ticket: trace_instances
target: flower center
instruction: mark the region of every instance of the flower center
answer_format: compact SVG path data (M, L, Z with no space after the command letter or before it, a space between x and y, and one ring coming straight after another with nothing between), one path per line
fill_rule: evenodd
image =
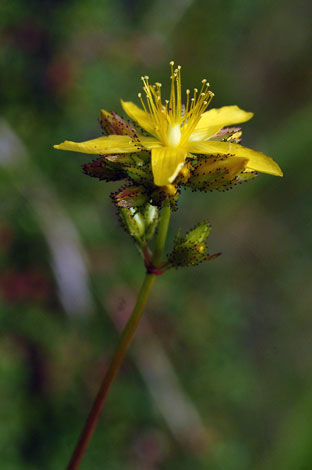
M150 117L153 123L154 130L154 134L163 144L171 147L175 147L185 144L190 138L192 133L209 104L214 95L209 89L209 84L206 79L202 80L202 85L199 91L196 87L192 98L190 90L186 89L186 105L182 107L181 84L181 65L174 69L174 62L170 61L171 73L171 84L170 99L163 104L161 90L162 84L157 82L153 85L150 84L148 76L141 77L143 84L143 90L146 96L146 106L141 93L138 94L144 110Z
M181 138L181 131L180 124L176 124L172 126L170 123L168 126L168 132L167 136L168 146L172 147L176 147L179 145Z

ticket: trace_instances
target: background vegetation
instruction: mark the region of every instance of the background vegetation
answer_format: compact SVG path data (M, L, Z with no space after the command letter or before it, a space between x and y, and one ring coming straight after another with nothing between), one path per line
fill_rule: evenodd
M0 4L1 119L0 124L0 404L1 411L0 430L1 466L2 470L58 470L65 466L118 337L118 329L125 322L144 274L134 246L119 226L108 194L117 186L98 182L82 174L81 166L89 157L52 150L52 145L66 139L85 140L99 135L98 117L100 108L120 111L119 98L136 100L142 73L168 86L168 62L173 59L183 66L183 83L191 88L207 77L215 94L214 106L234 104L255 112L255 118L244 126L244 144L272 155L284 170L284 179L262 176L227 193L183 193L172 223L172 235L181 226L187 228L207 217L214 226L210 240L211 252L222 251L223 256L203 266L170 272L158 281L145 316L145 322L113 388L82 469L99 470L167 469L174 470L308 470L312 468L312 299L311 146L312 90L310 1L226 0L219 2L199 0L68 0L12 0Z

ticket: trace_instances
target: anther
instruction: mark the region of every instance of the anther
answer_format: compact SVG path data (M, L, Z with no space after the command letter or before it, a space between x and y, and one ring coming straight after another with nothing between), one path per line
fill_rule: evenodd
M172 67L174 65L174 61L172 61L169 63Z
M203 79L202 82L204 84L208 81L205 79Z
M190 90L188 89L186 89L186 94L189 95L190 94Z

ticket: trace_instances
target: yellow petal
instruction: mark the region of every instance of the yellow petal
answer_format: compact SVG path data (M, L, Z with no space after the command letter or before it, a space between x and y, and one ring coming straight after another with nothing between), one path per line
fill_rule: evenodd
M164 147L155 149L157 148L152 149L152 168L154 179L155 185L160 186L164 186L169 184L173 182L182 167L184 163L187 152L183 149L176 148L170 147Z
M142 146L146 148L147 150L151 150L151 149L163 147L163 146L159 140L152 137L140 136L142 135L138 136L138 140Z
M87 141L79 143L74 142L70 141L66 141L58 145L54 145L54 148L62 150L67 150L71 151L84 153L89 154L102 154L136 152L142 150L136 146L131 140L129 136L123 135L111 135L106 137L101 137Z
M193 153L217 155L219 154L224 155L229 154L238 157L243 157L248 159L247 168L253 170L277 176L283 176L283 172L275 161L270 157L262 153L242 146L238 144L234 144L225 142L209 141L204 142L189 142L188 150Z
M122 107L129 117L138 123L140 127L147 131L149 133L153 135L156 135L154 122L153 121L150 114L146 112L142 109L140 108L132 102L128 101L128 102L121 100Z
M253 113L242 110L238 106L234 105L235 106L225 106L221 108L215 108L211 109L203 114L200 120L191 136L190 140L205 140L211 137L219 132L219 130L226 126L245 122L253 117Z

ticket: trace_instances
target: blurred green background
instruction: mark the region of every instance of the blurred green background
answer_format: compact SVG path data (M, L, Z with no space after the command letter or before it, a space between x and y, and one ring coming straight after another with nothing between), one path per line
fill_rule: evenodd
M81 468L92 470L208 469L213 470L310 470L312 466L312 287L311 158L310 153L312 106L311 29L311 3L307 1L229 0L218 2L199 0L68 0L11 0L0 4L0 104L0 323L0 430L1 470L53 470L64 469L117 340L118 330L127 318L145 271L134 245L119 226L109 194L119 186L96 181L82 174L81 165L91 159L83 155L52 150L52 145L65 139L84 140L101 135L97 121L100 108L121 112L119 98L136 100L141 74L147 74L168 89L170 59L183 66L183 86L191 88L207 77L215 94L214 107L235 104L256 114L244 127L244 144L273 156L286 174L283 179L263 175L226 193L182 193L178 211L173 215L171 233L208 218L214 227L210 240L210 253L221 251L223 256L199 267L169 272L157 281L140 332L112 389L94 437Z

